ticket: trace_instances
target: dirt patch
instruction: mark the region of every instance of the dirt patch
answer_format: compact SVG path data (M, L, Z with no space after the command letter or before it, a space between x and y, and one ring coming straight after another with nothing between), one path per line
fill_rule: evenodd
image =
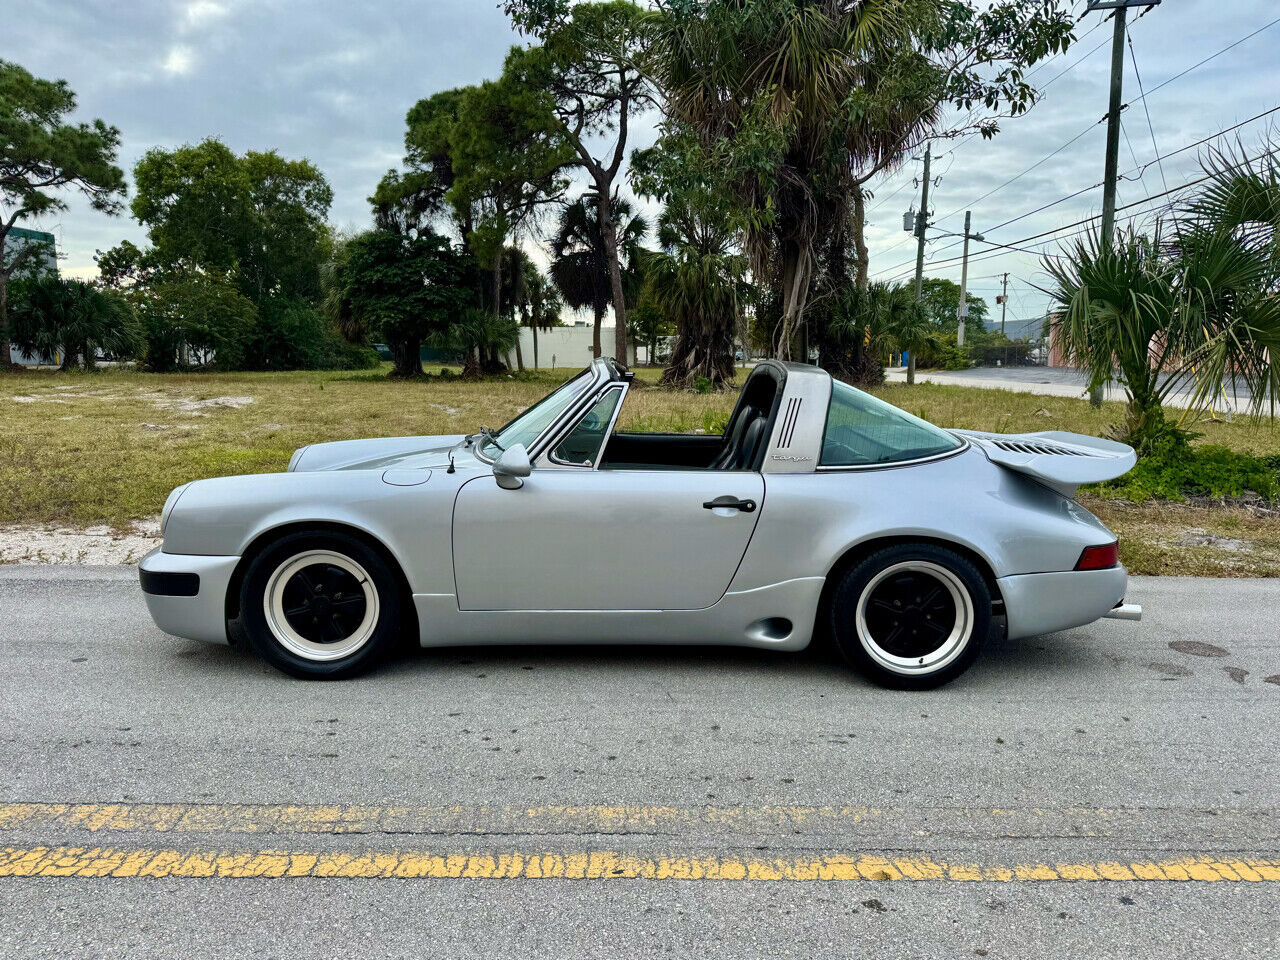
M1254 545L1251 541L1210 534L1203 530L1195 529L1187 531L1187 536L1171 541L1171 545L1182 547L1205 547L1235 553L1248 553L1253 551Z
M206 416L211 409L240 409L255 402L252 396L221 396L202 399L183 397L154 397L148 398L152 406L159 410L166 410L198 416Z
M1171 649L1184 654L1201 657L1220 658L1229 656L1229 651L1215 645L1198 641L1172 641L1168 645Z
M0 527L0 564L77 564L102 565L134 563L161 543L158 520L136 521L123 531L106 525L81 529L48 525L14 525Z

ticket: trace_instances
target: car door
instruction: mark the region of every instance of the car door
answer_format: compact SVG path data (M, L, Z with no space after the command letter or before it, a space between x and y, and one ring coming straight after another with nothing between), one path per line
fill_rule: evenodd
M464 483L455 501L453 524L454 569L459 608L465 610L689 610L710 607L725 594L752 536L763 501L764 483L760 473L749 471L679 470L610 470L574 469L535 469L518 490L502 489L487 475Z

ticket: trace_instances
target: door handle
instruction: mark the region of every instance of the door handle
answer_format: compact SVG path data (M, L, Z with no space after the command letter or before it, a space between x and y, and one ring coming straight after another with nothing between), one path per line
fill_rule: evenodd
M748 499L739 499L728 496L723 496L703 503L703 508L713 510L719 508L725 508L736 509L746 513L754 512L756 508L755 501Z

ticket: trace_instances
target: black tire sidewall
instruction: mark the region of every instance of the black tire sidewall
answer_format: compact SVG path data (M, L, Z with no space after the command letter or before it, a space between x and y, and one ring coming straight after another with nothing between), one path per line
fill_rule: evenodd
M991 593L983 576L972 562L958 553L932 544L899 544L876 551L842 573L833 594L829 612L830 629L838 649L849 664L875 683L895 689L918 690L930 689L948 683L966 671L976 660L991 629ZM974 620L968 641L958 656L943 667L933 672L915 675L896 673L877 663L865 649L858 635L856 624L857 605L868 583L881 571L894 564L910 560L924 560L947 568L960 580L968 592L974 608Z
M401 593L396 576L381 554L357 538L336 532L302 532L287 535L259 552L250 563L242 582L238 631L266 661L289 675L303 679L343 679L364 672L384 658L394 643L401 619ZM281 565L300 553L317 549L328 550L342 554L359 564L369 575L378 594L379 619L368 642L358 650L339 660L324 662L308 660L288 650L277 640L267 623L264 607L264 597L270 577Z

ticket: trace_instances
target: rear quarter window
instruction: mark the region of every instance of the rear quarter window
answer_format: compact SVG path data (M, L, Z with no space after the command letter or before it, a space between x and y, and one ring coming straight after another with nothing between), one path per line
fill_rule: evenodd
M822 450L819 462L821 466L862 466L894 463L939 455L962 447L962 441L938 427L839 381L834 381L824 433Z

